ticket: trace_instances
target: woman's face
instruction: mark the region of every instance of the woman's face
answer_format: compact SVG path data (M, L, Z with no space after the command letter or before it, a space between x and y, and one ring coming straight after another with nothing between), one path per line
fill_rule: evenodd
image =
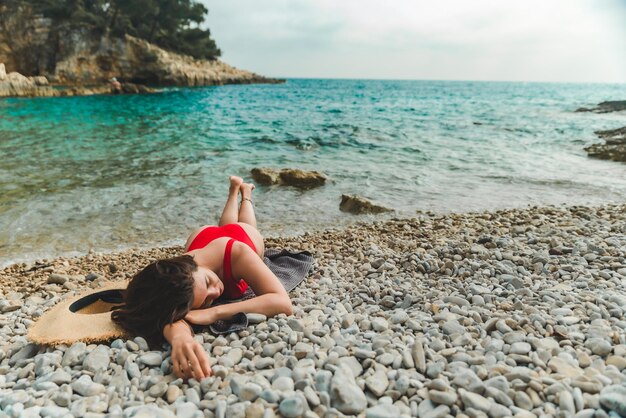
M211 305L224 291L224 285L217 275L212 270L199 266L192 276L194 280L193 291L193 300L192 309L196 309L205 308Z

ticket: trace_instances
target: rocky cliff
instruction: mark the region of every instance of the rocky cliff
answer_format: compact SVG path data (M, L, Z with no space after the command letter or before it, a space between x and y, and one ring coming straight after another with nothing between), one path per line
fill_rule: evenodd
M105 89L109 78L116 77L124 83L144 84L154 86L200 86L230 84L265 83L274 83L283 81L264 77L254 73L238 69L218 60L210 61L202 60L166 51L143 40L127 35L123 38L110 36L88 27L52 30L49 20L41 17L26 16L12 25L13 29L0 31L0 63L5 63L7 73L17 72L27 77L43 76L53 85L80 89L88 86L99 91ZM23 95L33 95L32 90L26 89ZM39 89L47 96L47 89Z

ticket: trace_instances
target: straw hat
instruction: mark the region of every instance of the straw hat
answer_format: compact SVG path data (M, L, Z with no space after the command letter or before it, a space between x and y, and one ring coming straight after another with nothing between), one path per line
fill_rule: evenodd
M116 282L108 282L103 286L96 289L92 289L79 295L59 303L39 318L29 331L28 338L35 343L48 345L69 344L79 341L90 343L107 341L128 336L126 332L111 320L111 308L123 304L121 291L125 289L127 285L126 280Z

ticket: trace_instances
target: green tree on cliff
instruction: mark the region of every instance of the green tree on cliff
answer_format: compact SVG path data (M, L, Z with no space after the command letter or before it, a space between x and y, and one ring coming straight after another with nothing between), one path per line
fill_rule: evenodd
M205 6L193 0L26 0L13 1L17 3L27 3L37 12L52 19L54 25L75 27L88 26L117 37L127 34L143 39L172 51L190 55L196 58L215 59L222 54L212 38L209 29L200 28L208 12Z

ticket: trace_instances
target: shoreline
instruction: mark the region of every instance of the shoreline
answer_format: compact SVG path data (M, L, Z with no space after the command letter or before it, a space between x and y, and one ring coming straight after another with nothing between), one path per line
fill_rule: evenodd
M525 207L498 208L491 210L480 210L464 212L424 210L415 210L415 216L408 216L404 213L398 215L397 213L356 215L353 221L333 227L318 226L311 230L306 230L293 234L273 233L263 234L265 240L271 243L276 242L289 242L305 236L312 236L323 235L327 233L339 233L347 229L363 227L376 223L394 221L408 221L427 218L434 219L456 216L469 216L492 215L504 212L524 212L538 210L569 210L577 208L592 209L612 208L626 205L617 203L607 203L600 205L580 205L564 203L560 205L529 205ZM182 251L182 245L176 244L176 241L184 242L186 238L182 237L178 239L168 239L155 244L136 245L132 244L106 249L90 249L86 251L70 251L57 255L51 255L35 256L24 260L8 261L9 264L0 264L0 277L6 269L15 269L21 266L27 269L38 264L53 264L59 262L79 262L83 259L91 257L103 258L120 256L127 253L148 254L154 251Z
M237 334L217 337L204 332L197 336L210 354L214 375L200 382L183 382L172 375L167 351L149 351L142 338L103 344L42 347L27 343L25 333L34 320L58 300L87 287L98 287L102 281L126 278L152 258L170 256L182 249L177 246L53 260L46 266L13 265L0 271L0 290L4 299L0 311L0 396L4 412L45 412L125 416L142 413L163 416L265 416L307 416L373 416L377 417L446 416L538 417L542 415L617 416L626 412L626 203L600 206L540 207L417 217L359 223L342 228L268 239L265 246L311 251L316 260L310 276L290 294L294 303L294 316L269 318Z
M416 210L415 216L399 216L395 213L372 215L363 215L346 224L335 227L318 226L311 230L305 230L292 235L279 233L262 234L268 243L285 243L300 242L299 239L309 236L316 237L328 234L341 234L344 230L366 228L370 225L395 221L411 221L417 219L426 219L435 220L454 216L471 217L504 213L510 213L547 210L572 210L581 208L590 210L626 206L615 203L607 203L602 205L571 205L567 204L553 205L504 208L463 212L438 212L430 210L424 211ZM76 263L80 264L83 260L101 258L101 259L124 257L128 254L133 254L143 256L149 256L154 252L163 252L168 254L172 252L181 252L183 247L175 241L184 242L185 238L169 239L153 245L126 245L115 248L99 250L92 249L85 251L73 251L53 256L39 256L24 260L18 260L5 265L0 265L0 278L5 270L22 268L27 270L37 265L67 263L72 264Z

